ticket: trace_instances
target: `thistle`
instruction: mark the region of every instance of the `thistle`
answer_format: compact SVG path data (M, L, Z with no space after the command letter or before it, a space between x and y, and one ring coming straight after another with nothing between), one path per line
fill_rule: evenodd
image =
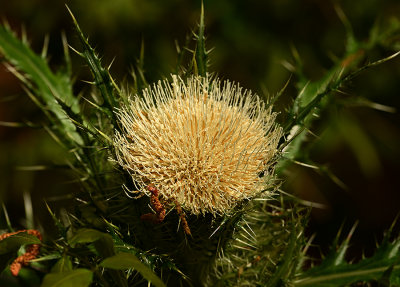
M226 213L239 202L252 197L268 188L270 184L268 180L279 140L282 134L275 122L276 115L255 95L228 81L222 83L218 80L207 77L193 76L186 81L173 75L173 83L161 82L143 91L143 97L137 97L129 100L127 105L119 111L118 116L123 128L123 134L117 133L115 140L118 161L121 166L132 175L133 179L144 186L151 184L157 187L164 202L176 202L189 212L196 215L205 213L220 214ZM147 190L138 191L144 195Z
M308 80L299 55L293 48L296 65L285 63L295 76L298 93L282 115L280 126L276 124L276 116L271 107L283 92L284 87L267 105L257 96L233 83L208 76L208 52L205 47L204 12L202 7L198 33L195 33L196 46L191 50L189 41L178 53L176 76L144 89L147 84L143 71L143 49L134 75L132 90L141 91L132 97L126 96L94 50L71 13L82 48L76 51L87 63L93 75L93 83L97 89L92 98L84 92L76 96L67 41L63 40L67 67L54 73L45 59L46 46L41 55L35 55L24 39L20 41L9 28L0 25L0 58L5 60L8 68L25 84L28 94L48 118L43 127L66 151L65 167L73 171L81 186L58 198L63 208L73 198L73 206L54 212L46 205L55 225L44 228L43 236L32 227L14 232L5 205L0 220L10 231L0 236L0 253L3 271L9 261L11 274L20 278L12 278L3 272L0 277L0 286L23 284L49 286L166 286L345 286L369 282L391 286L400 286L400 241L394 223L371 257L349 262L347 251L355 224L343 242L339 231L329 255L314 259L309 249L314 247L313 236L308 238L306 230L310 212L300 204L317 207L313 202L308 202L282 190L273 194L270 190L278 189L273 175L291 178L290 165L294 163L310 168L344 186L328 167L313 161L310 153L314 140L314 122L348 105L361 105L382 109L382 105L348 94L342 98L343 90L361 72L396 57L400 52L368 64L368 55L384 47L397 51L400 28L399 22L384 30L373 29L369 40L357 41L342 11L337 7L337 12L346 25L348 39L345 54L318 80ZM0 121L0 125L19 127L40 127L36 124ZM126 198L121 186L129 188L134 196ZM27 226L34 223L31 212L27 212ZM45 229L57 228L55 237ZM27 211L33 206L24 198ZM28 170L43 170L42 164ZM149 207L146 195L150 197L151 213Z

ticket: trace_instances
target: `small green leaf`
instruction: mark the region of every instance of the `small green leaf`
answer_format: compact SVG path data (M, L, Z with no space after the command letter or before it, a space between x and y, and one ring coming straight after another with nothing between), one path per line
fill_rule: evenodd
M63 255L65 256L61 257L53 267L51 271L52 271L52 273L62 272L71 271L72 269L72 263L69 257L70 256Z
M32 235L25 233L19 233L6 238L0 241L0 272L2 272L16 255L16 253L20 247L24 245L35 244L39 244L42 242L38 238Z
M41 256L38 258L31 260L31 262L40 262L52 260L59 259L61 258L61 255L57 252L55 252L45 256Z
M93 275L92 271L86 269L80 268L82 269L76 269L71 271L67 271L47 274L44 278L43 282L41 287L86 287L90 285L92 281Z
M107 268L120 270L124 270L132 268L139 272L145 279L149 281L157 287L164 287L166 286L156 274L149 268L140 261L135 255L128 253L120 253L116 255L108 258L101 262L100 266Z
M107 236L107 234L101 232L93 229L88 229L85 228L78 230L76 234L69 240L69 243L73 246L74 246L79 243L92 243L98 240L104 236Z
M92 229L88 229L84 228L77 231L77 232L69 241L72 247L78 244L93 244L93 245L97 252L97 255L101 258L107 258L115 254L113 238L108 234ZM124 287L128 286L126 278L122 271L108 270L108 272L113 279L116 286Z
M17 251L22 245L33 244L40 244L41 242L37 237L23 232L16 234L4 239L0 241L0 255L8 253Z
M78 230L76 234L69 240L69 242L73 248L76 244L93 243L95 248L101 257L105 258L111 256L115 254L114 247L114 243L112 237L108 234L92 229L83 228L83 229Z
M101 257L106 258L114 255L115 253L114 248L114 244L113 240L111 236L107 234L103 234L99 239L94 242L94 245Z

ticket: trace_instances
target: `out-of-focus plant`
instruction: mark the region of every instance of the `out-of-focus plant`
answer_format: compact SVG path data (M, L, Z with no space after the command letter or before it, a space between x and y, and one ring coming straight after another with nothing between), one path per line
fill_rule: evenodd
M391 229L371 256L354 263L345 260L351 232L344 241L338 236L331 251L318 266L310 266L306 251L312 242L304 233L310 212L294 197L279 190L286 166L292 162L310 166L335 178L329 170L308 160L303 148L315 121L329 105L340 100L349 103L362 103L373 108L376 103L346 94L344 99L340 95L353 79L365 70L384 63L398 55L395 49L400 31L400 24L395 22L381 31L373 29L368 41L357 41L345 20L348 33L346 51L320 79L312 81L303 74L300 56L294 53L296 65L287 65L296 76L297 96L278 123L273 105L286 89L266 101L233 83L219 80L209 69L209 52L206 48L204 14L202 10L198 31L194 35L194 41L178 51L178 73L150 86L139 63L130 85L123 86L114 80L70 13L82 46L72 48L87 64L92 74L94 90L91 94L75 94L68 44L64 39L65 67L56 72L49 68L45 54L37 55L5 25L0 28L0 52L7 66L23 83L27 93L48 118L43 127L65 150L65 163L74 173L82 189L71 193L77 204L65 214L57 214L48 207L58 233L53 241L44 234L40 254L29 262L36 271L24 267L18 275L21 281L46 286L148 286L149 282L155 286L338 286L374 281L389 285L399 284L400 241ZM37 238L21 231L0 241L0 251L4 280L14 285L7 267L16 257L17 251L23 253L39 243ZM389 57L368 63L368 52L379 46L392 53ZM2 123L20 127L22 123Z

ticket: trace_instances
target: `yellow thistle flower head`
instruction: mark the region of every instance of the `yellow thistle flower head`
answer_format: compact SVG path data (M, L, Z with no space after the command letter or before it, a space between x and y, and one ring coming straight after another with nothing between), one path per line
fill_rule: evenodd
M207 77L192 76L185 81L174 75L172 83L163 81L143 91L142 97L137 96L129 101L119 112L119 119L124 131L115 137L115 145L119 164L144 186L152 184L159 190L161 200L165 202L177 202L188 212L195 215L208 213L217 214L227 213L236 203L252 197L266 189L269 184L266 178L270 175L272 162L277 152L277 146L282 133L275 123L275 115L270 108L266 109L259 97L228 81L221 82Z

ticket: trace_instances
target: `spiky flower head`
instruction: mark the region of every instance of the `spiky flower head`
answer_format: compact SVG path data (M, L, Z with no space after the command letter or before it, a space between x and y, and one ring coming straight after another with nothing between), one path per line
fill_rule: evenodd
M207 77L192 76L185 81L174 75L172 83L164 81L144 90L142 95L130 100L119 112L119 118L124 131L123 134L117 134L115 141L118 163L133 176L135 181L145 185L153 184L159 191L161 199L165 202L177 202L190 214L203 214L207 213L218 214L226 213L240 201L252 197L266 189L272 161L277 153L277 147L282 131L275 123L275 114L255 95L228 81L221 82Z

